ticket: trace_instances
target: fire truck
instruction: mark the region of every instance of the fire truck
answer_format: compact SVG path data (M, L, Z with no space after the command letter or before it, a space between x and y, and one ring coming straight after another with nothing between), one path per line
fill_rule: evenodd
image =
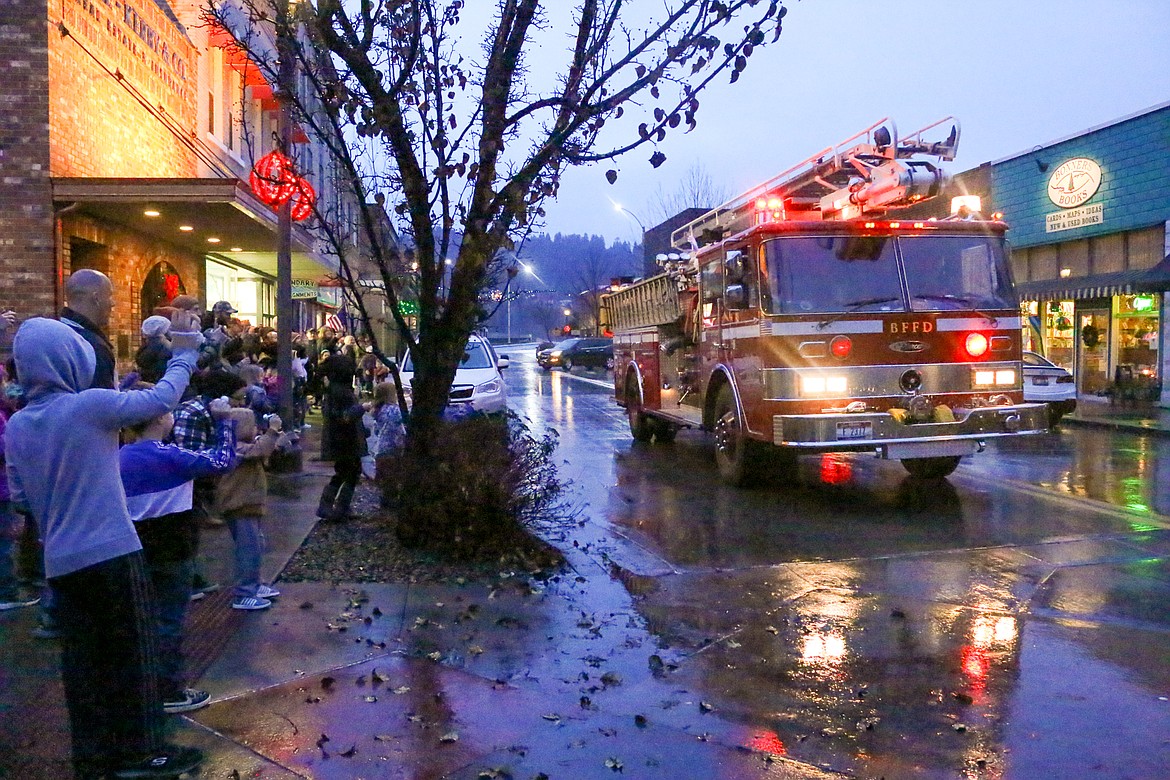
M714 433L716 463L723 481L737 486L753 480L770 463L785 463L798 453L863 452L901 461L912 477L935 480L951 474L963 456L981 451L989 439L1041 433L1049 427L1044 405L1023 403L1020 312L1010 273L1003 221L984 218L966 197L949 218L897 220L895 210L937 196L948 178L932 160L953 161L961 132L958 121L949 116L901 139L893 122L886 118L673 231L672 244L681 260L667 263L664 272L606 295L603 307L607 327L614 332L614 390L617 403L625 408L634 440L668 442L685 426Z

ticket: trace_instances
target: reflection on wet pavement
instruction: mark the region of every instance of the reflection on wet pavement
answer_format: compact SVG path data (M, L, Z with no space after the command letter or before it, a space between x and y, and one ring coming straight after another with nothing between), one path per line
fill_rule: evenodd
M944 482L923 483L908 479L899 465L856 454L801 457L795 473L779 474L751 491L726 488L717 481L706 436L684 430L671 446L633 444L610 392L563 377L532 375L531 415L562 428L562 457L590 518L611 539L600 548L629 592L646 627L679 661L664 673L670 694L662 699L657 679L617 693L652 720L693 729L692 707L708 705L710 737L864 777L927 778L1165 777L1170 756L1170 520L1170 440L1084 429L991 444Z

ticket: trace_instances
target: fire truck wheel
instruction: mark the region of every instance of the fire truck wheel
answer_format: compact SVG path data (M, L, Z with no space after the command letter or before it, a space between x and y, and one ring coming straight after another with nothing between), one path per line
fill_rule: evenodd
M722 481L734 486L742 486L751 482L754 472L754 442L750 441L745 434L735 401L731 385L725 385L720 389L715 406L715 459Z
M626 408L631 434L635 441L648 442L653 438L655 431L655 421L642 412L642 402L641 395L636 384L632 380L627 382L626 393Z
M947 457L937 457L906 459L900 461L912 477L920 479L941 479L951 474L958 467L960 460L960 456L951 456Z

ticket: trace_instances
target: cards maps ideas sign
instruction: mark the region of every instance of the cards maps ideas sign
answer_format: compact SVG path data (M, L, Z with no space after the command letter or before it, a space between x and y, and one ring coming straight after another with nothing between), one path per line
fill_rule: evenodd
M1054 172L1048 181L1047 192L1050 201L1063 210L1045 215L1046 232L1051 233L1103 223L1103 203L1084 205L1100 188L1102 174L1100 166L1093 160L1086 158L1074 158L1063 163Z

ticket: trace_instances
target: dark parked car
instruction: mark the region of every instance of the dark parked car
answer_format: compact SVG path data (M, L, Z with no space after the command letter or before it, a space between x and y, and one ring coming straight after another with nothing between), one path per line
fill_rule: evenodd
M567 371L576 366L591 368L613 369L613 353L612 338L571 338L558 343L551 348L541 351L538 355L538 363L545 372L559 366Z

